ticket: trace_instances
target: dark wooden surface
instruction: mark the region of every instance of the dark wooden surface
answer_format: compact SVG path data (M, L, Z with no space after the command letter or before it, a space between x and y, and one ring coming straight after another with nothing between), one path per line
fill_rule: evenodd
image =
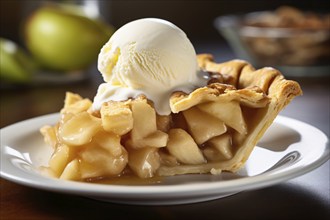
M329 161L324 165L305 175L277 185L261 189L244 192L225 198L207 202L193 204L173 206L144 206L122 205L97 201L82 197L44 191L19 185L0 178L0 189L1 199L0 220L11 219L98 219L108 219L208 219L296 219L300 217L307 219L328 219L330 203L329 174ZM0 103L1 109L1 128L22 120L59 111L63 104L65 92L70 91L78 93L85 97L93 98L99 83L102 81L96 70L92 69L90 78L84 81L63 85L44 85L6 89L1 89L1 99ZM302 86L304 95L295 99L281 114L306 122L322 130L329 138L329 78L311 78L295 78ZM231 54L214 45L206 44L197 47L197 52L204 52L209 49L219 58L224 60L232 58Z

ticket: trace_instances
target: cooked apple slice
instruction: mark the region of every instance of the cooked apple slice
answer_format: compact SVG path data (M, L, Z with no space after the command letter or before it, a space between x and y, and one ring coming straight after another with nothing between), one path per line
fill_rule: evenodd
M82 112L75 115L71 118L65 123L61 124L59 128L59 135L64 143L67 144L74 146L77 146L89 143L92 139L92 138L101 128L101 120L91 115L87 112Z
M239 102L232 100L234 101L226 102L211 102L205 103L198 105L198 108L204 112L205 112L219 119L225 123L227 125L242 134L246 134L247 132L247 126L243 116Z
M230 135L228 134L224 134L213 138L206 143L206 148L203 152L207 159L213 161L229 160L233 157L232 146L232 139Z
M92 105L92 101L86 98L84 99L80 96L76 94L69 92L67 92L66 95L64 103L64 107L61 109L61 113L63 114L70 113L76 114L80 112L87 111Z
M226 126L225 126L224 122L213 116L200 110L200 109L194 107L182 112L184 113L183 114L186 119L189 129L190 132L197 144L202 144L206 142L208 140L214 137L222 134L226 132L227 130Z
M55 149L57 141L57 137L56 132L57 126L51 126L45 125L47 126L43 126L40 130L40 133L43 135L45 143L53 147L51 148Z
M103 104L100 111L102 120L102 125L105 131L112 132L119 135L123 135L129 132L133 127L133 117L132 112L127 102L120 102L110 101L112 102L107 102Z
M120 136L113 133L111 133L104 131L100 131L93 137L93 141L97 143L98 145L104 149L105 149L115 157L120 156L122 153L122 146L120 142Z
M153 107L152 107L148 104L146 99L137 99L133 101L132 101L131 105L132 111L133 116L134 126L131 132L131 137L133 141L142 139L153 133L157 130L156 117L156 113Z
M116 157L115 157L106 150L100 147L90 144L86 146L84 150L79 153L81 159L81 163L80 168L81 176L83 179L88 178L92 178L102 176L112 176L120 174L127 165L128 158L126 150L122 147L122 154Z
M155 148L165 147L167 143L168 139L168 134L159 130L156 131L150 135L146 137L140 141L137 142L140 142L141 146L148 147L157 147Z
M60 179L71 180L79 180L81 179L80 170L80 164L78 159L76 159L67 164L67 165L62 173L60 177Z
M179 129L171 129L169 132L169 140L167 146L169 153L177 158L179 162L186 164L201 164L206 162L203 155L201 151L198 147L193 139L187 132L182 129L178 128Z
M73 153L72 148L64 144L58 144L56 148L56 149L51 157L49 162L49 166L58 178L61 175L67 164L72 156Z
M146 178L153 177L157 169L159 168L160 164L160 157L158 153L158 149L157 148L149 147L144 147L146 148L136 149L130 149L129 152L129 160L128 164L132 171L141 178Z

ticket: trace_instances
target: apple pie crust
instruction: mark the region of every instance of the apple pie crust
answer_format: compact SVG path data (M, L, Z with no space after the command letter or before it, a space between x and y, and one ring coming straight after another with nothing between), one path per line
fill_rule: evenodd
M115 178L126 175L131 175L146 178L157 176L167 176L192 173L207 173L218 174L224 171L235 172L243 167L254 147L279 113L295 97L302 94L299 84L294 81L286 80L280 72L268 67L256 70L247 62L240 60L234 60L223 63L215 63L211 54L202 54L197 56L198 63L201 69L209 74L210 79L207 86L196 89L189 94L178 91L173 93L169 101L172 113L168 115L158 115L151 101L144 96L121 101L111 101L103 104L100 111L95 112L91 110L92 102L75 94L67 93L60 120L55 126L45 126L40 129L46 142L53 147L54 152L49 161L49 166L41 169L49 175L62 179L90 181L102 178Z

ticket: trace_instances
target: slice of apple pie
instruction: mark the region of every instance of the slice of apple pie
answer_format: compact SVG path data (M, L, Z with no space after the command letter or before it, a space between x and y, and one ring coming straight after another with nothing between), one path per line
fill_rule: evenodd
M43 169L49 174L58 178L73 180L84 180L91 181L97 179L118 177L126 175L134 175L144 179L155 176L166 176L193 173L207 173L218 174L224 171L235 172L243 166L251 153L254 147L278 114L294 97L302 94L299 84L293 81L286 80L280 72L272 68L264 68L256 70L247 62L240 60L235 60L223 63L215 63L212 56L208 54L197 55L198 62L201 69L209 74L210 79L207 86L196 89L189 94L178 91L173 93L169 101L172 113L168 115L160 115L156 112L152 102L142 95L138 97L122 101L110 101L103 104L100 110L96 112L91 110L92 102L72 93L67 94L60 121L55 126L44 126L41 131L46 142L54 148L54 152L49 162L49 167Z
M294 97L302 94L299 84L294 81L286 80L278 70L268 67L256 70L247 62L240 60L234 60L219 64L214 62L212 55L206 54L202 54L197 57L200 68L210 73L213 78L210 82L208 86L197 89L190 94L185 94L181 92L177 92L173 94L170 100L171 109L177 118L181 118L176 126L188 132L195 142L199 150L200 157L204 159L204 163L200 162L196 164L192 163L185 163L185 165L173 166L163 166L158 169L158 174L163 175L170 175L188 173L214 172L217 173L223 170L235 172L242 167L248 158L254 147L274 120L278 114ZM170 153L175 156L175 154L169 149ZM171 141L171 132L169 138Z

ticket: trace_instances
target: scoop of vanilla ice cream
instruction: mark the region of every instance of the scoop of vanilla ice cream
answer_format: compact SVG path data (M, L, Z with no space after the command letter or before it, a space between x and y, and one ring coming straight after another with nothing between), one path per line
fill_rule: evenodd
M180 28L169 22L161 19L151 18L146 18L133 21L123 26L115 32L107 43L102 47L98 60L98 68L101 73L106 83L101 84L93 104L94 109L99 109L104 101L114 100L118 101L144 94L153 101L156 109L159 114L170 114L169 99L172 92L177 91L191 92L197 86L201 86L201 79L198 73L198 65L194 48L184 32Z

